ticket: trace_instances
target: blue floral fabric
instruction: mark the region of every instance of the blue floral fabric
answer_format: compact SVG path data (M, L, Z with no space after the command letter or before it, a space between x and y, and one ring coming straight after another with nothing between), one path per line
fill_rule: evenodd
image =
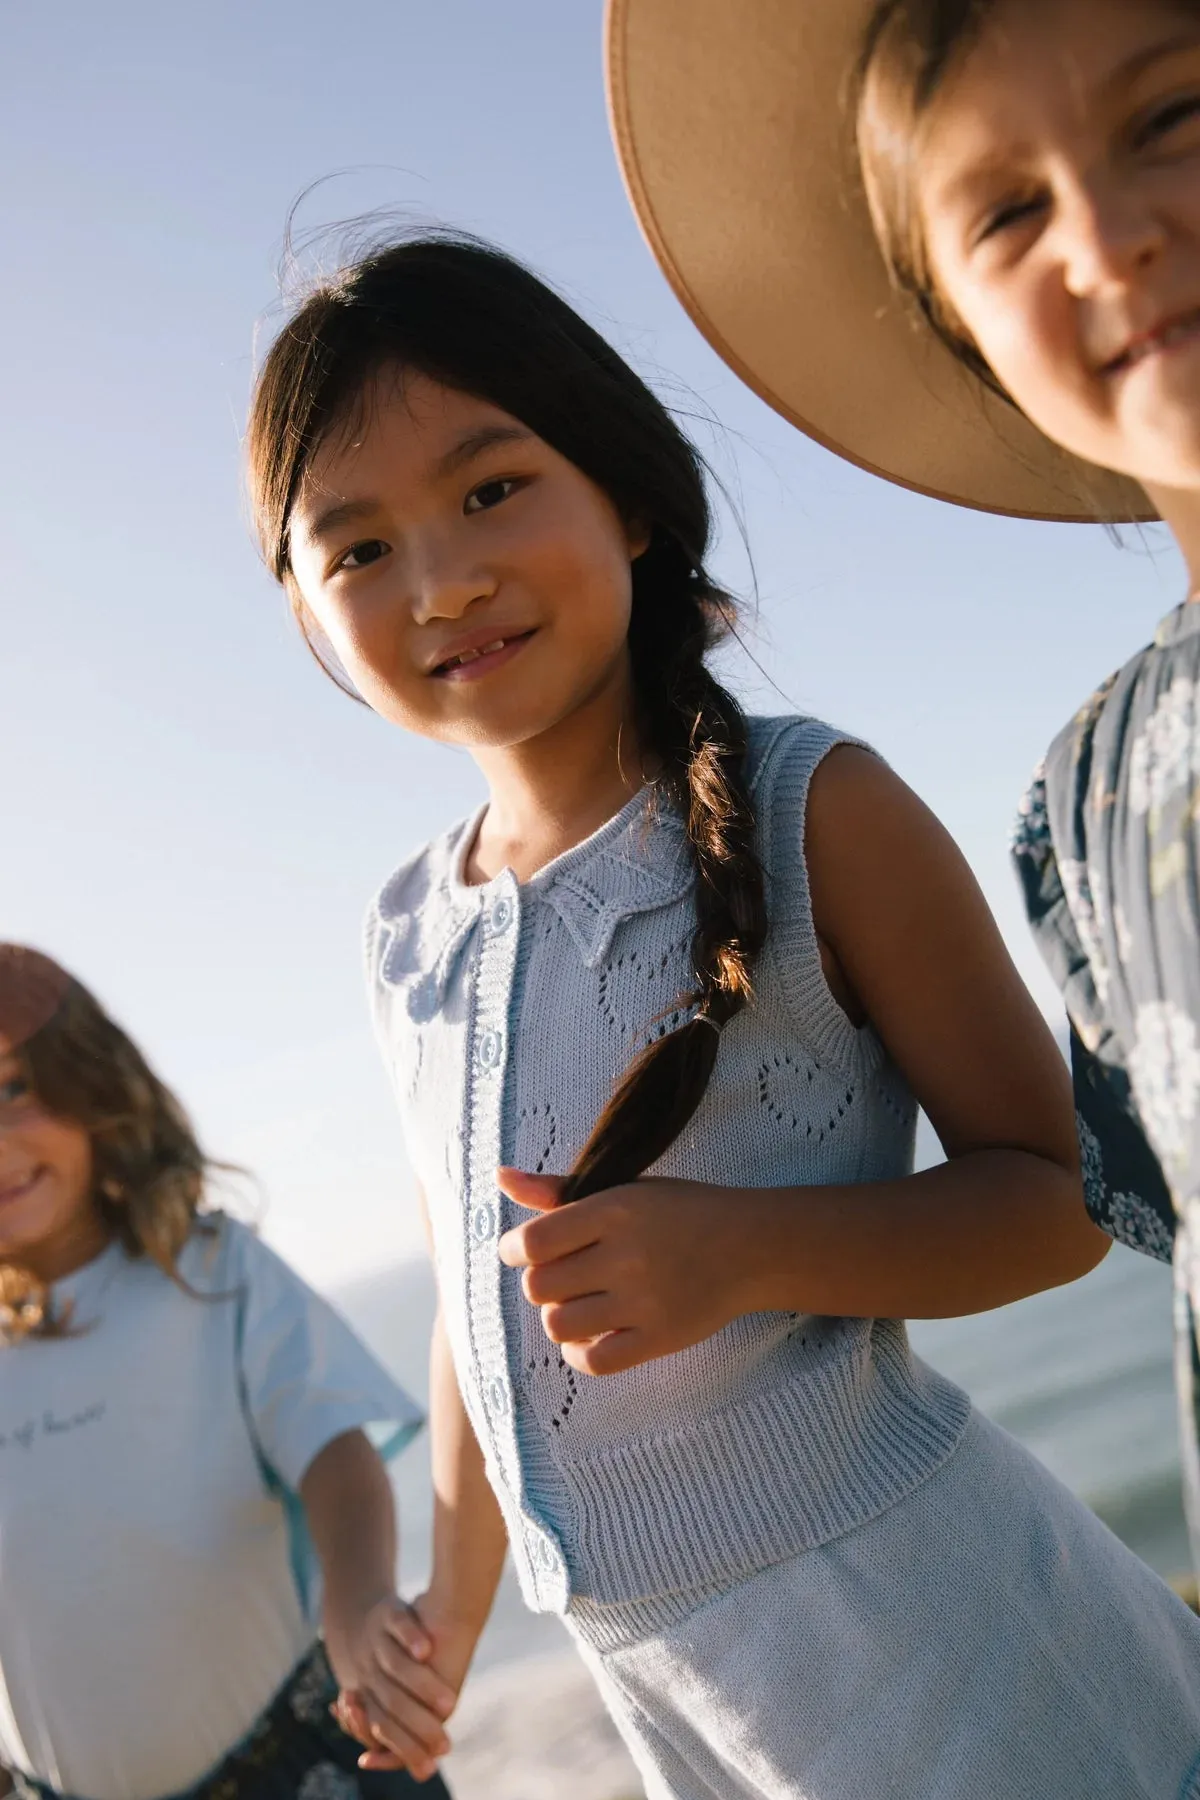
M1178 1380L1187 1508L1195 1558L1200 1568L1200 1466L1196 1323L1200 1315L1200 780L1200 604L1186 603L1164 619L1151 643L1097 691L1054 741L1021 806L1012 851L1034 936L1063 995L1071 1025L1071 1057L1085 1192L1089 1213L1112 1238L1175 1266Z

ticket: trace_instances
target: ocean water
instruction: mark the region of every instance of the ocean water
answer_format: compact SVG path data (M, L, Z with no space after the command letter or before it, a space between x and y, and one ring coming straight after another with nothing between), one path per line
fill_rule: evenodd
M1165 1576L1180 1575L1188 1566L1188 1551L1181 1507L1172 1366L1170 1270L1117 1246L1094 1273L1072 1285L972 1318L913 1324L910 1334L920 1354L967 1390L981 1410L1026 1444L1140 1555ZM415 1396L425 1396L434 1299L432 1275L425 1265L410 1265L340 1292L338 1302L376 1352ZM401 1516L403 1578L411 1592L425 1579L432 1506L425 1437L401 1457L394 1475ZM515 1659L562 1642L558 1622L526 1613L508 1574L480 1652L479 1665Z

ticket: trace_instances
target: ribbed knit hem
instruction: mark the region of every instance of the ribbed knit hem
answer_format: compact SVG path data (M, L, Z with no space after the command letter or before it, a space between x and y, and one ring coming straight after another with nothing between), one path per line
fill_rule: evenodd
M904 1498L950 1458L972 1412L967 1395L911 1355L903 1325L877 1320L859 1355L798 1378L685 1429L613 1448L563 1468L577 1508L581 1534L572 1561L572 1590L606 1606L703 1595L853 1530Z

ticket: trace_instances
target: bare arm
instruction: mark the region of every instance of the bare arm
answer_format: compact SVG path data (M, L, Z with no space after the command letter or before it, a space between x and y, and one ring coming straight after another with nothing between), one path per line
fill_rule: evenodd
M433 1565L429 1588L414 1604L413 1613L429 1639L428 1672L435 1672L449 1699L437 1708L440 1719L448 1719L457 1699L494 1600L506 1549L506 1533L500 1510L486 1476L484 1460L461 1397L440 1305L432 1333L430 1375L430 1430L434 1496ZM420 1737L426 1756L390 1755L371 1749L366 1766L382 1770L407 1766L419 1780L431 1773L445 1746L435 1748L426 1716L418 1712L414 1726L402 1703L395 1715ZM424 1658L416 1654L407 1667L393 1670L400 1686L417 1695L426 1672L420 1665ZM365 1741L359 1714L350 1712L351 1728ZM433 1248L424 1194L420 1194L427 1240Z
M397 1540L393 1495L383 1462L361 1431L353 1430L336 1437L317 1454L300 1483L300 1495L323 1577L325 1637L335 1667L347 1661L350 1639L373 1606L394 1596Z
M848 1011L869 1017L934 1125L948 1163L902 1181L810 1191L804 1202L805 1286L827 1311L884 1316L931 1317L982 1310L1076 1278L1101 1260L1109 1246L1083 1207L1069 1072L1040 1013L1012 964L988 907L957 846L920 800L878 758L848 746L831 753L812 782L806 843L815 921L833 984ZM764 1258L785 1254L786 1225L765 1218ZM765 1292L778 1293L780 1271L763 1270Z
M486 1475L483 1456L460 1395L441 1314L434 1327L431 1363L431 1418L434 1501L433 1566L429 1588L417 1606L437 1642L445 1642L450 1653L447 1679L461 1683L492 1607L506 1552L507 1536L501 1512Z
M432 1476L434 1493L433 1566L429 1588L416 1605L421 1618L435 1630L435 1664L458 1689L491 1609L503 1564L507 1540L502 1515L485 1473L483 1456L461 1397L440 1305L433 1326L430 1365L430 1421ZM332 1594L327 1587L327 1616L332 1599L335 1617L346 1607L351 1613L391 1588L395 1538L390 1487L377 1457L378 1475L362 1469L353 1496L339 1486L332 1470L328 1497L338 1516L321 1523L337 1586ZM428 1246L432 1244L425 1196L418 1190ZM311 1474L320 1478L322 1458L316 1459Z
M420 1606L422 1616L438 1622L434 1637L441 1633L455 1644L452 1664L461 1664L460 1683L491 1609L502 1570L508 1540L503 1518L487 1477L483 1455L461 1397L440 1305L432 1336L430 1380L430 1423L434 1496L433 1569L429 1588ZM427 1235L430 1239L426 1201L421 1195Z
M397 1540L393 1495L383 1462L361 1431L353 1430L333 1439L315 1458L301 1481L300 1494L323 1576L323 1624L329 1658L344 1697L353 1696L353 1730L374 1757L390 1767L408 1766L417 1777L431 1772L448 1745L443 1723L453 1709L457 1693L430 1664L431 1642L419 1619L395 1592Z

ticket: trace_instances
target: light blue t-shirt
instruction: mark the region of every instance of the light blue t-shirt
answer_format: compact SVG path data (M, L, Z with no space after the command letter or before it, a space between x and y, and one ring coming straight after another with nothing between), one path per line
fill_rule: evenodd
M315 1595L295 1493L316 1453L353 1427L388 1427L384 1453L396 1451L420 1427L421 1415L340 1318L245 1226L213 1214L211 1231L198 1230L180 1256L180 1275L206 1299L191 1296L147 1261L131 1261L117 1244L54 1290L58 1303L70 1301L76 1335L0 1348L0 1763L90 1800L151 1800L192 1786L242 1738L313 1640Z

